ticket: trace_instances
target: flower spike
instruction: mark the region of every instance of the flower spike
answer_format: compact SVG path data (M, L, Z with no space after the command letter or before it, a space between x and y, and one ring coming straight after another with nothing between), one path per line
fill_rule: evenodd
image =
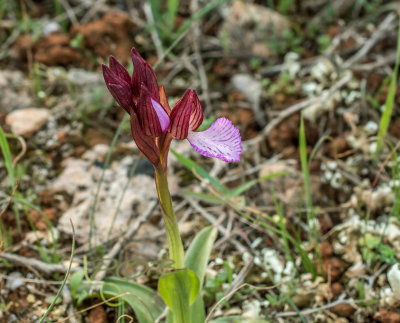
M182 98L177 102L171 111L163 85L159 86L153 69L140 55L133 47L131 52L134 69L131 77L124 66L111 56L109 62L109 67L103 65L103 76L108 89L117 102L131 117L131 127L132 135L138 147L156 168L166 170L168 152L171 141L174 137L180 140L187 139L195 150L204 156L218 158L226 162L239 161L242 150L239 130L233 126L231 121L225 118L217 119L207 131L195 132L203 121L203 110L199 99L195 91L188 89Z

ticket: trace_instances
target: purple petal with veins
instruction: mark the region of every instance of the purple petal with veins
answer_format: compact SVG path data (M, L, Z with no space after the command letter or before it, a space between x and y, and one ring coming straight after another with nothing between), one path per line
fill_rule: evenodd
M207 130L200 132L189 131L187 138L194 149L199 153L205 156L218 158L226 162L239 161L242 150L241 143L241 137L238 129L233 126L232 122L225 118L218 118Z
M157 114L160 124L163 134L168 128L170 123L170 119L164 108L158 102L152 98L151 97L151 102L154 109Z

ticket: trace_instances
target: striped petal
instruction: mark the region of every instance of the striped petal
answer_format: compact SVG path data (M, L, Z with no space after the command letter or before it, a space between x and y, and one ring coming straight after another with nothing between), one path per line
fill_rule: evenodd
M111 71L115 73L117 76L118 77L127 83L130 84L131 80L131 78L128 72L124 66L112 56L110 56L109 60L109 64Z
M174 138L181 140L186 139L188 135L189 127L190 120L193 103L193 92L188 89L185 93L183 97L176 103L172 110L171 115L171 126L169 131Z
M131 91L129 83L127 82L121 77L108 67L104 64L102 65L103 71L103 76L107 87L110 92L119 105L125 109L129 114L133 108L134 110L134 105ZM110 62L111 65L111 59Z
M225 118L218 118L207 130L200 132L189 131L187 138L194 149L199 153L205 156L210 157L218 158L226 162L239 161L242 150L241 143L241 137L238 129L233 126L232 122Z
M159 90L156 77L154 71L150 65L146 62L136 50L135 48L132 48L131 53L132 60L134 67L133 75L131 80L132 90L135 97L140 97L141 83L145 85L153 97L158 101L159 99Z
M171 109L169 105L168 100L166 95L165 90L163 85L161 85L159 89L160 101L160 103L168 115L172 114L171 113Z
M129 88L127 90L127 87L122 84L106 84L109 91L117 102L124 110L130 114L132 110L136 109L135 108Z
M169 117L162 106L152 97L150 93L144 85L142 85L141 95L137 106L138 118L143 130L147 136L155 137L159 136L167 130L170 123Z
M193 104L190 117L189 125L189 129L193 131L197 130L197 129L201 124L203 120L203 110L200 102L196 92L193 89Z

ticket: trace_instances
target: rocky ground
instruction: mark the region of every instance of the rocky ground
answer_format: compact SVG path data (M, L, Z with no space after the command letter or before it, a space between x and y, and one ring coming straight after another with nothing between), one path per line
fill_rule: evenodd
M240 162L229 164L201 157L184 141L173 141L172 148L178 153L194 160L208 175L187 169L171 154L169 164L170 186L186 247L203 226L214 224L219 232L207 272L204 300L211 317L234 315L263 318L272 322L400 322L400 303L388 284L387 272L400 256L400 175L399 160L400 119L399 98L390 89L396 62L400 5L395 1L246 1L182 0L172 20L164 14L166 8L152 9L147 1L42 0L38 1L6 1L0 12L0 146L0 322L37 322L46 311L58 290L70 263L73 227L77 244L72 262L72 273L84 269L83 285L102 281L109 276L128 277L155 289L160 273L167 269L165 232L157 203L152 166L140 153L131 139L128 122L122 123L124 111L116 105L107 91L101 73L101 66L111 54L132 69L129 54L133 46L155 67L159 82L164 85L172 103L177 101L188 87L196 90L203 105L206 125L222 115L228 118L240 129L243 140L243 154ZM76 292L69 281L48 318L53 322L115 322L121 314L94 290ZM231 190L248 182L248 187L235 196L224 196L210 176ZM300 132L301 115L305 125L305 145ZM307 163L301 160L301 153L307 153ZM106 262L107 272L98 270ZM126 315L134 315L127 306Z

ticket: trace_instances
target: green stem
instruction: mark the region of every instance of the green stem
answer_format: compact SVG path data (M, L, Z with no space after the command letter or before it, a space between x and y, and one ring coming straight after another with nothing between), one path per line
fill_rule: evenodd
M181 238L179 231L177 219L172 205L172 202L168 186L167 176L160 163L160 166L156 167L155 175L156 183L162 214L165 222L169 251L170 259L174 261L174 267L178 269L179 268L184 268L184 250Z
M169 257L174 263L174 267L177 269L184 268L184 249L179 231L177 219L173 207L171 197L168 186L167 176L160 163L158 167L156 167L155 176L157 189L162 213L166 227L167 238L169 250ZM170 308L172 317L172 323L192 323L192 315L190 311L183 307L179 306L176 308ZM180 305L184 304L188 301L182 298L183 295L180 295Z

